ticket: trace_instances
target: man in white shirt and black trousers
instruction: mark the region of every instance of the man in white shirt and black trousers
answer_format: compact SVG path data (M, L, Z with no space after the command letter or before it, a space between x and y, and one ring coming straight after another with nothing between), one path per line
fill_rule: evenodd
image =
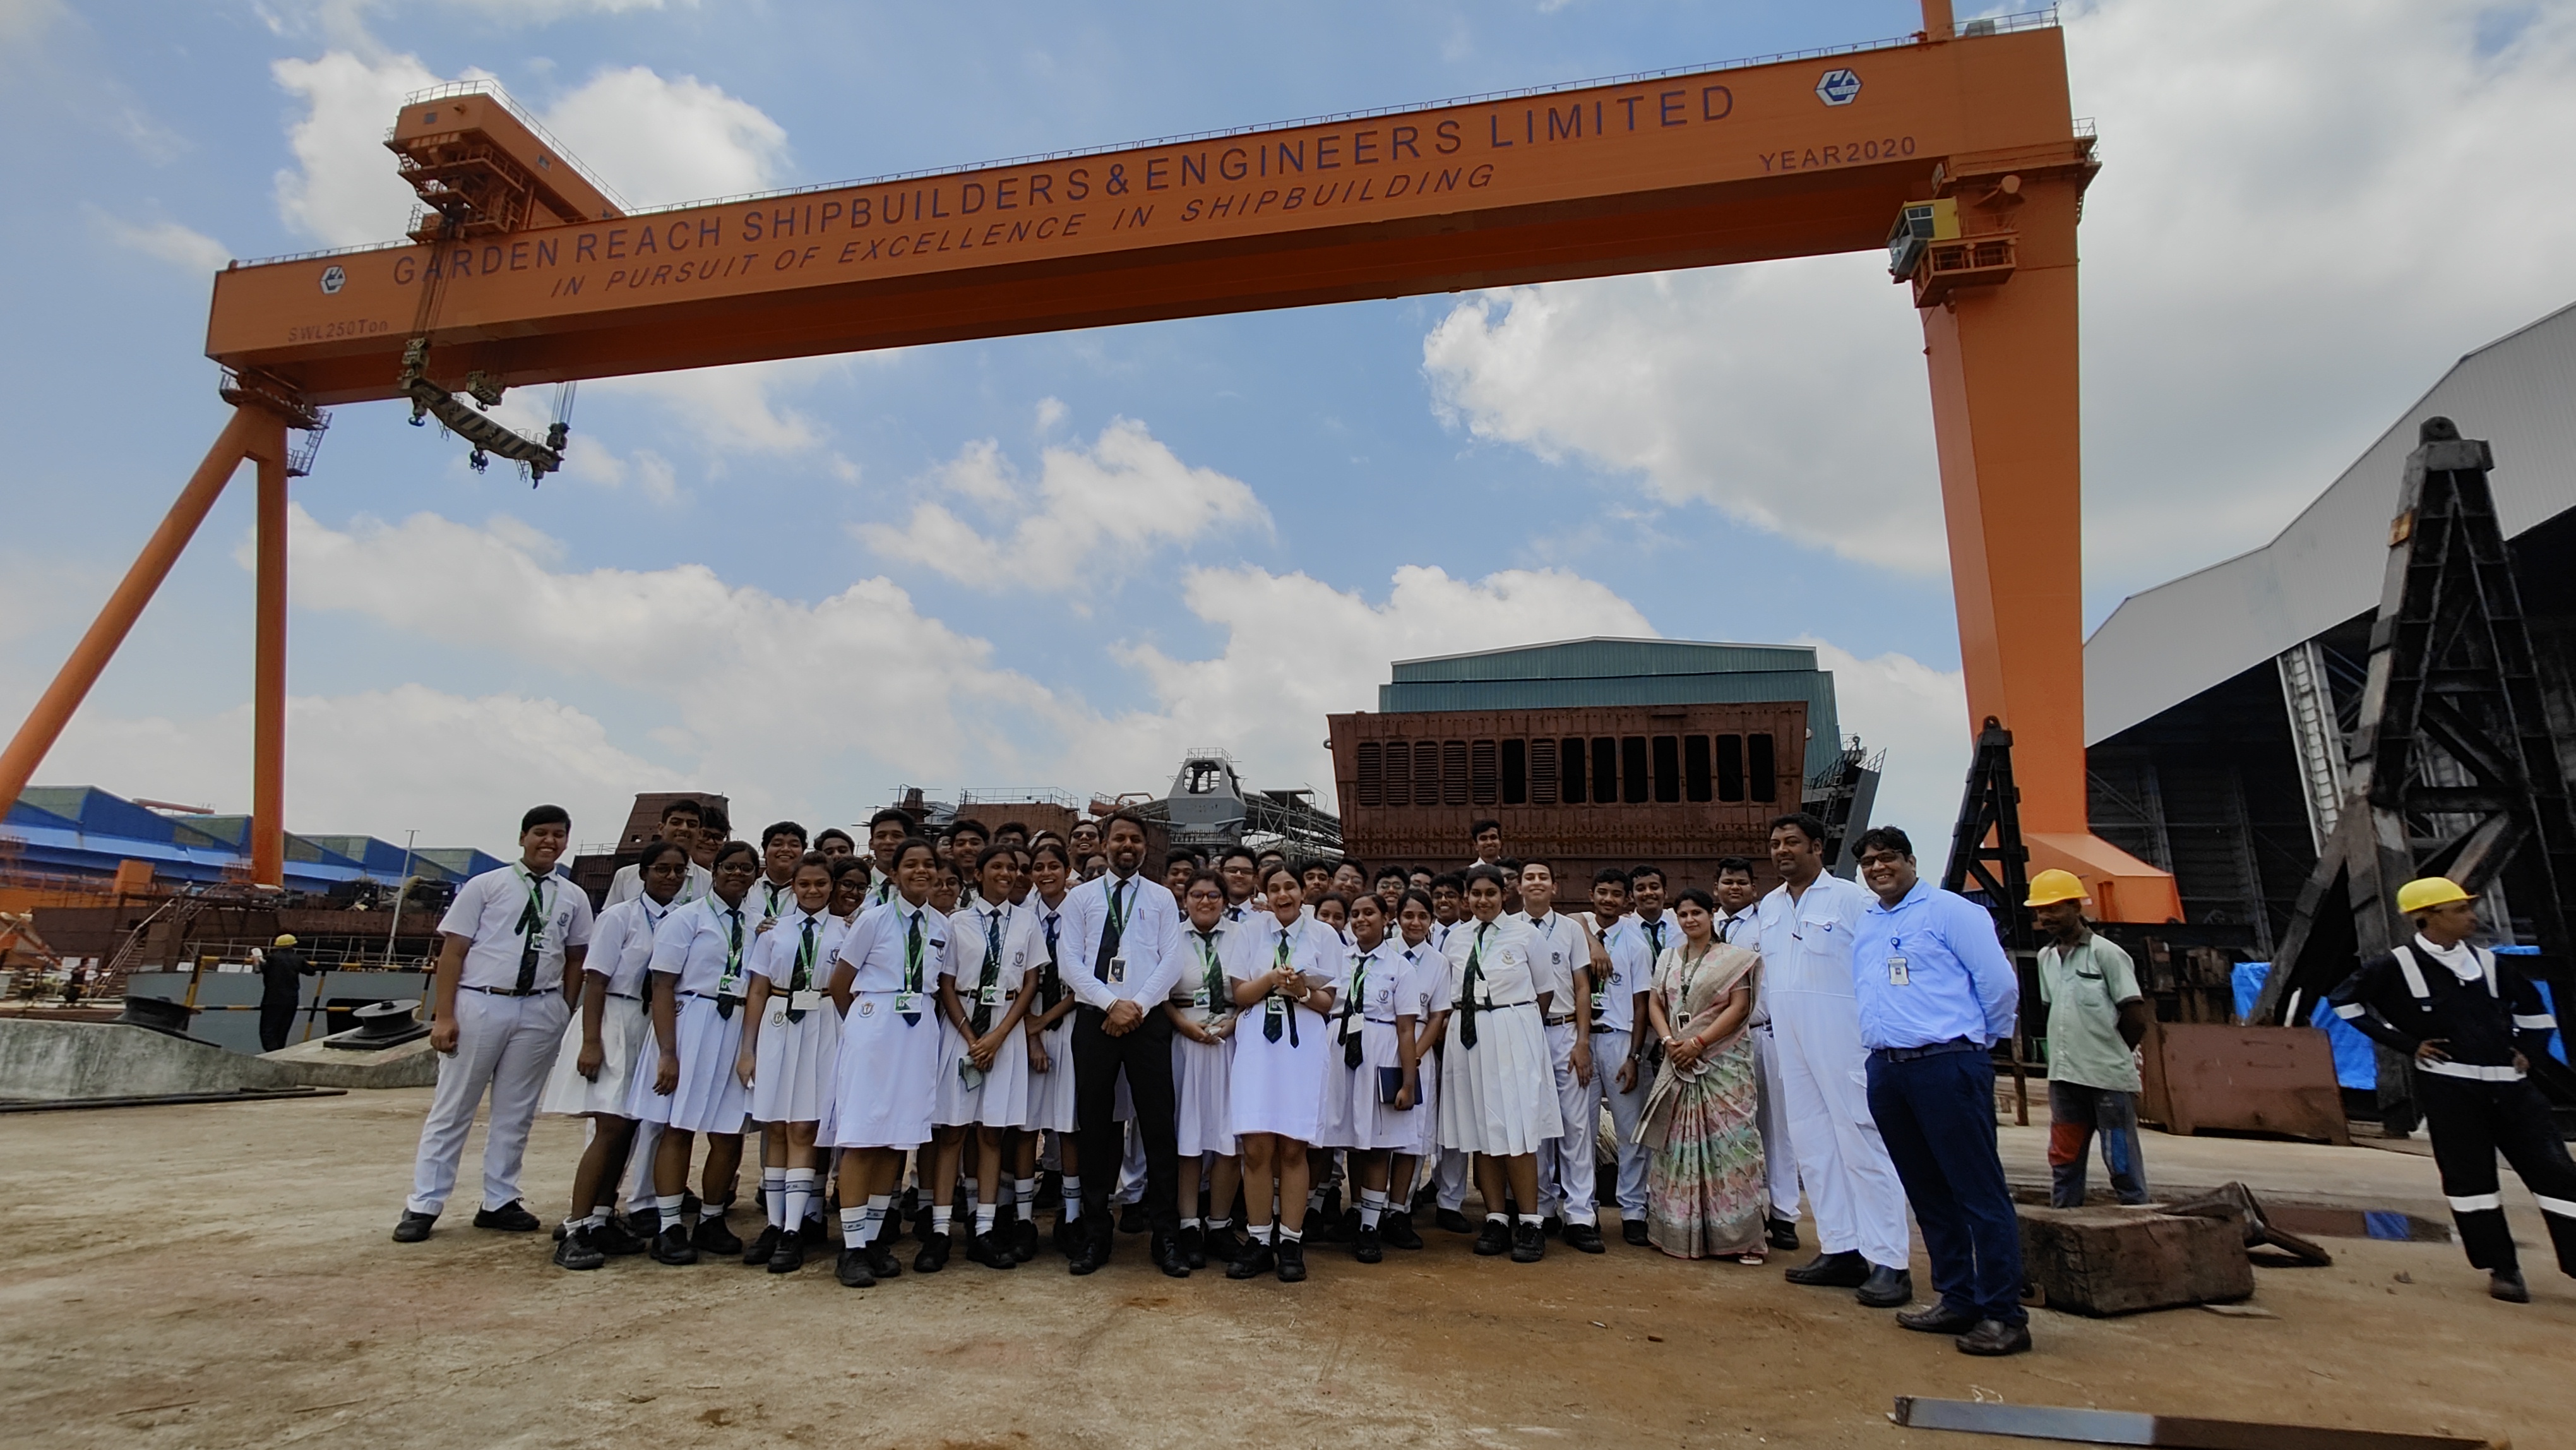
M476 876L461 887L439 926L444 943L434 979L431 1046L440 1057L435 1094L420 1136L412 1192L392 1236L398 1243L424 1241L456 1183L464 1142L488 1088L492 1102L476 1227L526 1233L541 1226L519 1200L517 1181L529 1132L579 986L593 919L587 895L555 868L569 841L570 814L558 806L539 805L522 817L521 862Z
M1184 965L1179 908L1168 888L1140 874L1148 840L1142 819L1122 810L1102 822L1108 873L1069 891L1063 908L1061 976L1076 998L1072 1042L1082 1162L1099 1166L1082 1186L1081 1222L1087 1234L1069 1268L1076 1276L1094 1273L1111 1259L1115 1229L1108 1211L1112 1174L1104 1170L1123 1156L1123 1133L1114 1117L1116 1081L1124 1071L1144 1149L1152 1257L1167 1276L1186 1277L1190 1271L1178 1241L1176 1136L1171 1023L1161 1008Z

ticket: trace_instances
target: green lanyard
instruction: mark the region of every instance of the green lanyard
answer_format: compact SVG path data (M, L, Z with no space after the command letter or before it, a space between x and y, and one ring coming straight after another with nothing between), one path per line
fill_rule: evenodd
M1224 1009L1225 976L1214 946L1215 934L1211 931L1198 932L1197 947L1203 962L1203 978L1199 1005L1212 1013L1222 1013Z
M805 1014L804 1010L796 1005L796 998L810 989L817 946L818 919L809 914L802 925L800 942L795 959L789 987L790 1000L786 1013L787 1020L792 1023L801 1022Z

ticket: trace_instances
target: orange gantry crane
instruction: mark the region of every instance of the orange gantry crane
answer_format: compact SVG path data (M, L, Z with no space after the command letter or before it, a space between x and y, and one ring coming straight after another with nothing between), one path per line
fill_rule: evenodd
M2080 599L2077 217L2097 162L2071 115L2062 36L2051 13L1954 25L1948 0L1923 0L1924 30L1904 40L1710 69L1678 71L638 212L627 210L494 90L454 86L407 100L387 143L426 206L407 243L229 267L216 278L206 351L225 367L235 417L0 762L0 790L14 799L240 461L259 464L253 859L256 880L281 879L287 432L315 426L319 407L397 398L538 475L560 464L564 429L528 439L482 413L510 387L789 357L1885 247L1922 320L1971 724L1992 717L2013 731L2031 865L2074 869L2113 919L2164 920L2181 914L2170 876L2091 835L2086 818Z

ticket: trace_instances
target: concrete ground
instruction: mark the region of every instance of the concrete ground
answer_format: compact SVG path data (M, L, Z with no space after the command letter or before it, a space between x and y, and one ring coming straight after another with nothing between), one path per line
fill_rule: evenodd
M1553 1247L1542 1265L1477 1259L1452 1235L1372 1269L1319 1246L1306 1285L1159 1277L1135 1237L1104 1274L1078 1281L1050 1254L1005 1275L965 1262L859 1293L839 1288L824 1261L789 1279L719 1262L678 1270L631 1258L586 1275L552 1269L546 1239L471 1230L476 1138L458 1208L422 1246L391 1244L426 1089L285 1102L24 1115L1 1119L0 1192L13 1230L0 1241L0 1418L12 1443L117 1447L354 1444L490 1447L816 1445L940 1447L1227 1445L1752 1445L1919 1447L2030 1444L1890 1426L1891 1396L1909 1394L2503 1437L2525 1447L2571 1443L2576 1286L2531 1254L2532 1306L2496 1305L2453 1246L2335 1239L2332 1269L2257 1269L2256 1318L2187 1310L2101 1321L2037 1313L2035 1354L1974 1361L1835 1292L1789 1287L1772 1266L1677 1262L1616 1243L1599 1259ZM2409 1153L2149 1134L2144 1151L2160 1188L2243 1180L2277 1197L2375 1207L2438 1205L2429 1162ZM548 1119L537 1130L526 1177L532 1206L553 1221L581 1138L578 1124ZM2038 1162L2038 1130L2005 1129L2008 1159L2027 1177ZM2518 1191L2516 1227L2529 1240L2539 1225Z

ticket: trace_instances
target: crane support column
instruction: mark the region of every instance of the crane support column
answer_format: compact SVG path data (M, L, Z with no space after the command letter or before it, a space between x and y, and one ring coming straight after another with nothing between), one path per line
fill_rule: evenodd
M241 463L276 424L256 408L238 408L182 492L44 694L0 756L0 811L15 802ZM277 450L282 470L284 454L282 442Z
M248 448L257 465L253 786L249 844L254 884L283 886L284 838L284 763L285 759L288 500L288 446L284 419L258 412L258 435Z

